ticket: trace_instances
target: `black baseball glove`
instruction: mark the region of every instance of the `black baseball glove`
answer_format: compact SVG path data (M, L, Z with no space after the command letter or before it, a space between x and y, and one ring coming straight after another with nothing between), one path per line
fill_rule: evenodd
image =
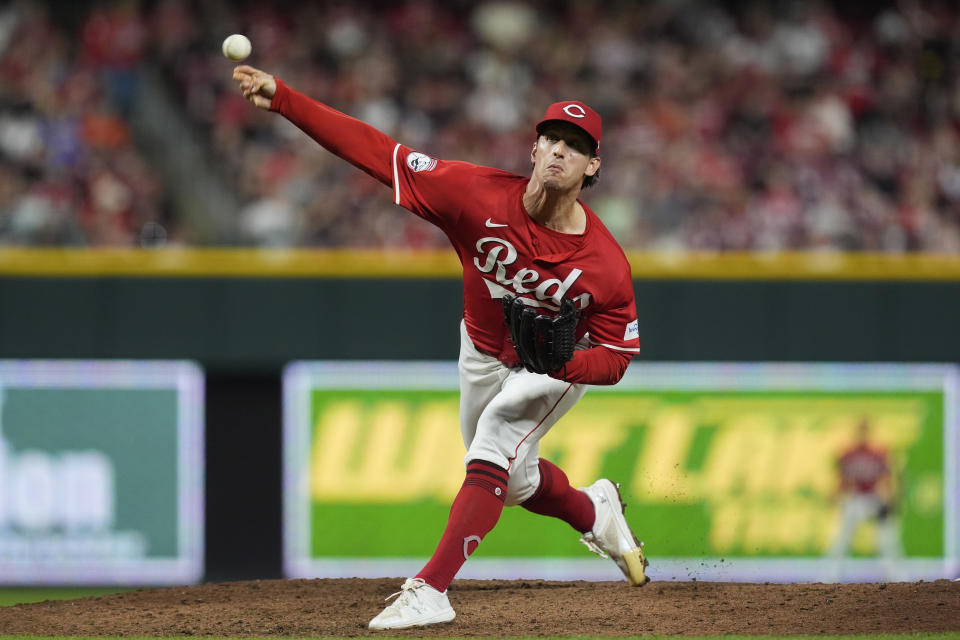
M876 518L879 522L883 522L891 516L893 512L893 504L888 501L880 504L877 510Z
M580 314L575 304L567 298L562 298L559 312L555 316L537 313L534 309L524 304L523 299L510 295L505 295L502 300L507 326L509 327L511 339L520 362L528 371L536 373L552 373L564 366L573 356L575 341L575 333Z

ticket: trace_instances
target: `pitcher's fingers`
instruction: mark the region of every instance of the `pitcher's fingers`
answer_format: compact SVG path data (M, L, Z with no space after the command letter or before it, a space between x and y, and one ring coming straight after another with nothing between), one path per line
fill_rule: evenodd
M233 77L234 81L239 82L247 81L247 82L251 81L260 75L260 72L252 71L254 72L248 72L242 68L238 68L234 70Z

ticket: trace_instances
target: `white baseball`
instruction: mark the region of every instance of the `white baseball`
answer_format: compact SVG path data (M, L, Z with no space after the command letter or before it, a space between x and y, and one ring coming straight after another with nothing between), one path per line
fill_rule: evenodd
M247 58L252 53L252 45L249 39L245 36L241 34L231 34L223 41L222 48L223 55L228 59L234 62L239 62Z

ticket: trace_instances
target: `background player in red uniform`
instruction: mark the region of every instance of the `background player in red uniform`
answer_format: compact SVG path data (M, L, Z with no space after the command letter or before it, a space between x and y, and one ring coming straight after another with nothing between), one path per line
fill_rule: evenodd
M550 104L536 130L530 156L533 167L529 177L463 162L439 160L398 143L378 130L299 93L270 75L246 65L235 68L234 77L245 97L256 106L280 113L327 149L391 187L395 202L444 230L463 264L464 303L459 364L461 429L466 448L466 478L453 503L446 528L433 556L421 571L403 584L397 599L369 623L372 629L404 628L451 621L455 616L445 591L459 569L498 520L504 506L520 504L531 512L561 518L582 534L581 540L593 551L612 558L633 585L647 582L640 544L626 523L617 485L604 478L583 490L574 489L561 469L538 455L540 438L581 398L588 384L615 384L640 346L630 267L622 250L595 214L578 199L582 187L594 181L600 168L599 147L602 134L601 116L579 101ZM504 315L503 297L515 296L544 316L560 309L563 300L573 301L580 315L573 358L551 372L537 374L520 365Z
M837 462L839 474L840 526L828 555L834 563L832 581L840 580L843 576L843 560L848 552L858 527L866 522L872 521L876 523L876 545L881 554L887 579L896 580L896 562L900 555L899 530L895 514L893 476L886 452L870 443L870 424L865 418L857 425L855 442L841 454Z

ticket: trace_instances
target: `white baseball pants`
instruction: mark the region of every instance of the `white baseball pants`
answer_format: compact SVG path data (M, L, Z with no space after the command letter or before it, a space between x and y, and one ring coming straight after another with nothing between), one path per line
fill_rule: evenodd
M839 531L828 552L828 556L833 562L831 581L837 581L842 578L842 569L843 559L849 551L856 530L862 523L872 520L876 522L876 545L882 559L883 567L888 579L896 580L897 576L897 562L902 554L899 538L899 527L896 514L891 514L881 520L877 516L883 502L878 495L854 493L843 497L841 512L841 523Z
M459 361L461 433L467 450L465 463L471 460L485 460L507 469L509 476L506 506L520 504L532 496L539 484L539 441L585 393L587 385L564 382L545 375L530 373L522 367L509 368L493 357L478 351L467 334L465 323L460 321L461 343Z

